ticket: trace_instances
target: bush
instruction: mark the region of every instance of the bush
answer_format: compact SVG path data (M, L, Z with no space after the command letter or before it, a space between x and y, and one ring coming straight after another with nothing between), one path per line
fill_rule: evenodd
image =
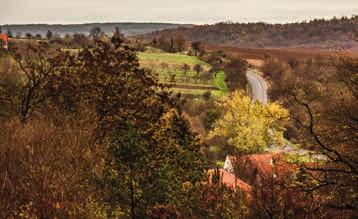
M204 100L208 101L211 97L211 92L209 91L207 91L203 93L203 96Z
M0 141L0 164L2 168L0 172L0 182L1 186L0 195L0 218L18 217L24 215L31 217L49 218L60 217L68 217L72 214L76 215L76 209L85 206L91 194L92 188L89 180L96 152L91 149L91 139L88 132L78 127L71 127L64 121L61 127L55 125L50 120L44 118L37 120L33 120L25 124L21 124L18 120L11 120L1 125Z
M220 114L217 110L213 109L211 109L206 112L206 115L203 121L204 126L206 130L211 130L214 123L220 116Z

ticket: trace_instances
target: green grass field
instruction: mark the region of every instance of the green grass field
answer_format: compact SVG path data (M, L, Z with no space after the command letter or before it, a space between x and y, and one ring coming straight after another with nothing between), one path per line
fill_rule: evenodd
M148 49L144 52L137 53L142 67L147 68L153 71L153 73L157 74L159 78L163 83L167 83L174 82L178 87L171 88L175 91L180 92L184 94L190 94L198 96L203 94L208 91L214 96L220 97L226 94L228 90L224 80L225 76L224 72L221 71L215 74L217 76L210 78L196 78L197 73L193 69L194 65L200 64L203 68L203 72L211 70L211 66L207 63L201 60L195 56L189 56L184 54L174 53L164 53L158 49L150 48L146 48ZM185 63L190 66L190 70L185 73L182 67ZM190 89L184 88L182 86L190 86ZM173 74L175 76L173 79Z
M202 61L196 57L194 56L190 56L183 54L173 53L169 53L155 52L152 51L148 52L144 52L138 53L138 56L141 62L145 63L148 62L161 63L165 63L173 65L174 64L181 65L185 63L185 64L192 65L199 64L209 66L208 64Z

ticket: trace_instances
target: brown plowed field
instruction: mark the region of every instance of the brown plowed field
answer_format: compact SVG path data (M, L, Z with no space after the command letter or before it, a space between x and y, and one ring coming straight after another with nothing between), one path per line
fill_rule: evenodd
M231 47L212 45L206 45L205 48L210 51L217 50L221 50L226 51L229 55L251 60L262 60L266 54L271 56L282 60L286 60L290 58L296 58L301 60L304 59L309 59L313 58L317 56L327 57L334 56L349 56L353 58L358 59L358 51L342 51L324 50L306 49L284 48L267 48L263 49L249 48L241 48Z

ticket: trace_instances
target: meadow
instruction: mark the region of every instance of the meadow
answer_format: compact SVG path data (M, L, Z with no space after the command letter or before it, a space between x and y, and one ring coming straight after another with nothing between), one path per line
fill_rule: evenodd
M221 96L226 94L228 90L224 80L225 76L224 71L210 72L212 66L209 64L201 60L197 57L179 53L165 53L160 50L148 47L144 52L138 53L141 66L150 70L157 75L161 82L175 85L172 89L183 94L191 94L197 96L202 95L207 92L209 92L214 96ZM199 73L193 69L196 65L200 65L202 69ZM189 67L184 71L183 66L186 64Z

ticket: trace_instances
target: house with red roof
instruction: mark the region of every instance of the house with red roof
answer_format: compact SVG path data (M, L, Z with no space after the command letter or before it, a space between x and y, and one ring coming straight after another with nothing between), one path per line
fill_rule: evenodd
M265 175L272 172L273 165L274 161L274 157L278 154L270 153L266 153L264 154L258 154L238 156L234 156L228 155L226 158L223 169L227 171L232 174L236 174L237 177L243 180L248 183L251 183L256 180L261 174Z
M301 164L288 160L286 151L272 151L260 154L244 155L237 156L227 155L222 172L223 176L222 181L229 187L234 187L238 181L237 187L244 191L243 188L250 188L249 193L249 203L253 209L257 209L257 218L264 218L271 214L275 214L279 213L285 215L287 212L294 215L298 218L306 218L310 214L314 219L316 215L325 215L325 218L349 218L356 214L349 211L341 211L337 209L330 208L330 199L326 195L324 190L317 193L310 193L302 192L293 182L305 176L300 172L301 168ZM305 163L305 167L318 167L320 163L313 160ZM318 172L306 170L313 177ZM320 161L325 159L321 156L316 156Z
M239 164L247 166L249 163L258 168L262 171L269 170L273 165L274 156L275 156L279 155L275 153L266 153L264 154L255 154L251 155L237 156L227 155L223 168L227 171L231 173L235 173L235 166Z
M256 183L266 177L276 177L278 173L283 174L283 173L287 176L295 177L295 173L298 169L297 164L287 162L284 158L283 153L279 152L268 152L261 154L257 154L237 156L233 156L229 155L227 156L224 164L223 169L229 173L234 175L238 178L247 183L251 185Z
M243 194L249 195L251 191L251 186L239 179L233 174L223 169L212 169L208 171L209 179L209 183L212 184L215 179L215 174L218 174L218 177L221 183L225 185L225 186L234 190L239 190L243 192L245 193Z

